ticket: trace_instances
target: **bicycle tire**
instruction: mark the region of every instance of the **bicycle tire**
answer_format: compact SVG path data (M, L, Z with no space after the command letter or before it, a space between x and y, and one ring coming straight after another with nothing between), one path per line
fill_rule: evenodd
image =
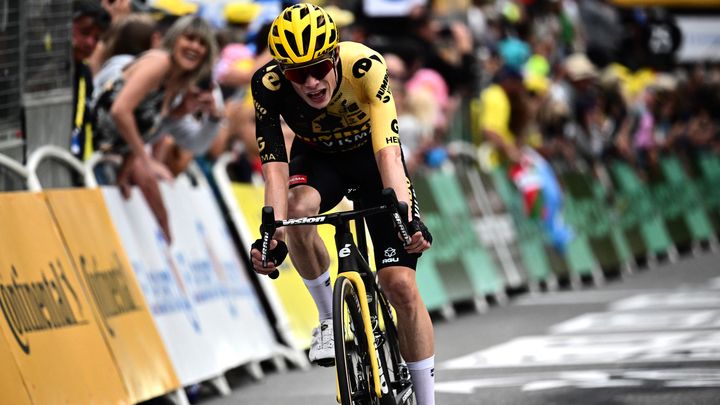
M382 344L382 350L380 350L379 362L391 391L392 395L388 396L387 404L395 404L412 405L416 404L414 393L414 388L410 378L409 371L400 351L398 333L392 316L391 307L381 290L377 290L378 304L378 316L382 318L382 323L384 327L383 333L385 338Z
M340 275L335 282L333 293L333 329L335 345L336 367L339 401L343 405L377 405L379 401L371 390L371 372L367 340L364 334L364 326L360 304L356 288L349 279Z

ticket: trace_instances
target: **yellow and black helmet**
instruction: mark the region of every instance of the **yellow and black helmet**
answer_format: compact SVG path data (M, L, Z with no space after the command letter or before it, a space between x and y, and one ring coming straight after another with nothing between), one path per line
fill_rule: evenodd
M331 53L336 49L338 42L338 31L335 23L325 10L312 4L302 3L285 8L272 23L268 39L269 50L274 59L282 65L290 65L303 64L313 61Z

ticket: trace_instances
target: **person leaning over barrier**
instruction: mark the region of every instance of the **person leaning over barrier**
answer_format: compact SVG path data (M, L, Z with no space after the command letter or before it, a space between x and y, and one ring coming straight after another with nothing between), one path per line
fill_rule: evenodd
M186 102L180 102L199 78L209 75L217 51L213 31L209 24L197 16L190 15L179 18L166 33L160 48L147 51L137 58L124 69L120 78L109 83L96 105L98 140L101 150L123 153L123 162L117 176L117 183L127 197L131 183L137 185L143 193L167 240L171 240L167 213L160 194L157 177L163 175L160 165L153 161L145 148L145 144L153 142L164 133L163 127L187 115Z
M409 203L411 225L415 228L410 245L404 248L389 219L370 217L367 221L374 247L379 283L397 312L400 345L416 389L417 404L434 404L434 340L432 323L418 290L414 271L420 253L430 248L432 237L419 218L419 210L401 152L395 107L388 83L387 68L381 55L362 44L350 42L338 43L338 30L332 19L322 8L307 3L287 7L273 22L269 36L269 48L274 59L256 71L251 83L256 119L256 135L266 183L265 204L273 207L277 218L316 215L332 208L346 195L349 188L356 188L364 206L381 205L381 190L385 187L393 188L401 201ZM327 366L335 364L332 319L332 298L328 251L314 226L276 230L270 252L275 261L262 267L257 241L251 249L253 268L259 274L271 274L285 257L285 233L291 258L314 300L319 313L320 326L314 330L309 356L312 362ZM281 115L295 134L289 160L280 126Z

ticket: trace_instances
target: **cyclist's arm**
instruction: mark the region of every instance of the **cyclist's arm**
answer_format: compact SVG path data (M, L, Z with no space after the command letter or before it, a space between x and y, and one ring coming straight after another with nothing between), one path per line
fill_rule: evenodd
M398 122L393 96L389 87L387 69L383 58L377 54L373 54L368 59L371 63L363 65L367 68L364 75L360 78L365 100L370 104L370 122L372 130L372 142L378 167L384 187L389 187L394 189L399 201L404 201L412 208L412 201L409 190L409 184L406 174L400 146Z
M265 190L264 201L266 206L272 206L274 210L275 219L287 219L288 182L289 172L289 167L288 163L282 162L269 162L262 165L262 169L265 182ZM285 228L279 228L275 233L274 239L284 240Z
M370 55L371 65L360 79L363 96L369 105L372 134L372 142L378 167L384 187L389 187L394 190L399 200L407 203L409 208L408 219L410 221L419 216L418 208L411 197L411 184L406 172L400 145L397 115L393 98L388 83L388 75L384 60L379 54ZM411 253L420 253L430 248L431 241L427 240L421 231L417 231L411 237L411 242L404 248Z
M263 164L262 168L265 181L265 205L273 207L276 219L283 219L287 217L288 182L289 173L288 158L281 126L279 110L277 104L282 96L279 85L279 70L273 65L266 65L255 73L251 83L251 87L254 103L256 122L256 139L261 160ZM284 240L284 231L281 227L275 234L275 239Z
M399 201L407 203L409 208L413 203L410 197L408 180L405 174L401 151L399 146L386 146L375 154L376 160L383 184L385 188L391 187L395 192ZM412 209L408 214L408 220L412 220Z

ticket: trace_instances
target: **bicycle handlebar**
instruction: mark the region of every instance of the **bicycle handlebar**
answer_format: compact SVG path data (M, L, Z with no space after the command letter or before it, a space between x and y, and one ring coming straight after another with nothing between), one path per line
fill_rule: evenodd
M273 207L265 205L262 209L260 231L262 240L261 259L263 267L267 265L270 242L277 228L287 226L330 224L336 225L349 220L382 213L390 213L396 229L403 240L404 245L408 245L412 241L407 218L408 208L406 202L399 202L393 188L386 188L381 191L385 203L380 206L366 209L345 211L324 215L303 217L284 220L275 220ZM279 275L278 269L269 274L270 279L277 279Z

